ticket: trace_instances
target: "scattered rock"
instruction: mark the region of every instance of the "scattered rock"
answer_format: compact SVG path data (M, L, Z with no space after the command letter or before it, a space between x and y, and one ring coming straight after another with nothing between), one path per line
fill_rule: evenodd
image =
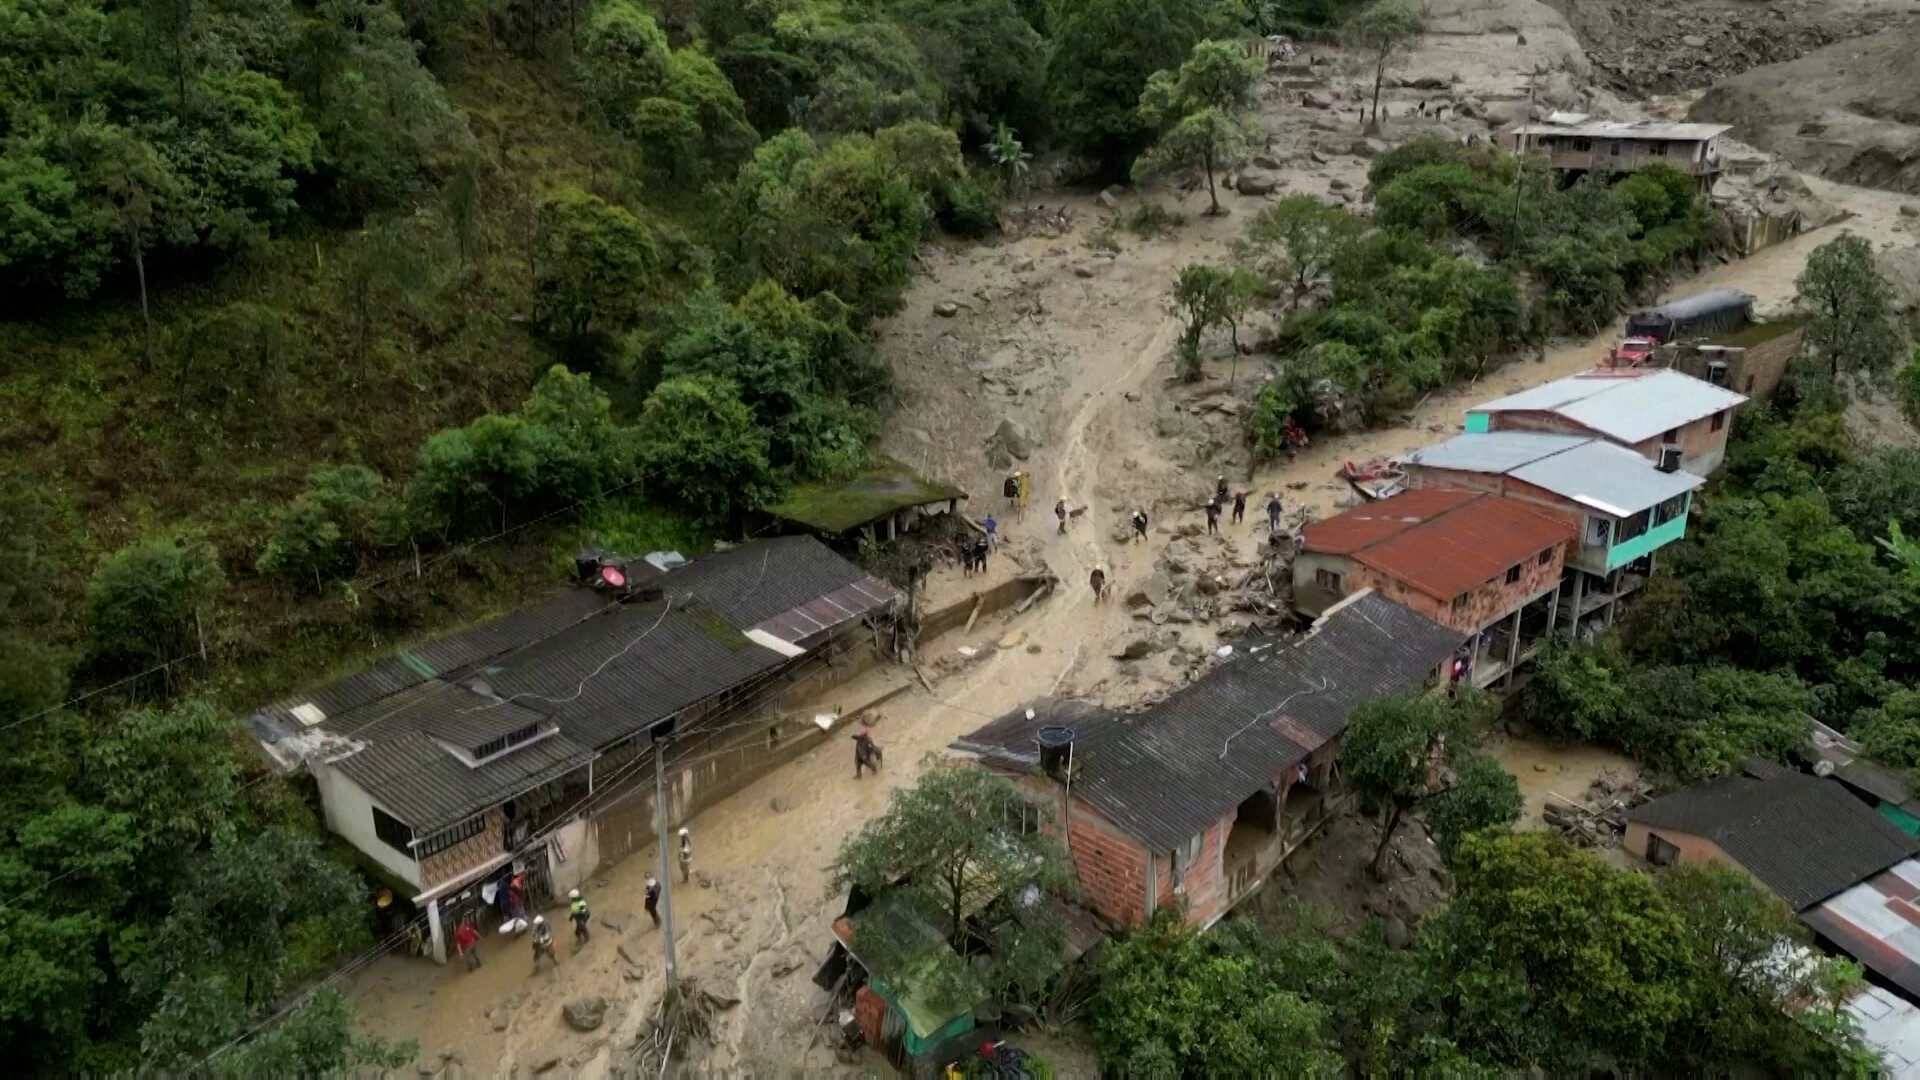
M1337 192L1347 190L1350 186L1348 182L1341 178L1336 177L1329 180L1328 184L1329 190Z
M1154 637L1141 636L1129 641L1114 657L1121 660L1136 660L1144 658L1162 649L1161 643Z
M1308 156L1311 161L1315 164L1324 165L1328 163L1328 158L1318 149L1316 148L1309 151Z
M437 1060L431 1063L423 1058L417 1065L417 1075L424 1078L431 1078L440 1075L443 1069L442 1063Z
M998 647L1003 650L1010 650L1022 644L1025 638L1025 630L1014 629L1002 636L998 643Z
M951 301L943 301L934 305L933 309L934 315L944 318L951 318L957 315L959 310L959 305Z
M559 1066L562 1060L562 1055L556 1051L548 1051L532 1059L531 1070L536 1075L548 1072Z
M1027 653L1037 655L1043 651L1043 647L1037 643L1032 643L1026 646Z
M1283 167L1281 161L1270 154L1261 153L1252 155L1251 162L1255 167L1268 170L1278 170Z
M1681 35L1680 41L1683 46L1696 49L1703 48L1707 45L1707 38L1701 35L1694 34Z
M1273 193L1280 185L1279 179L1267 173L1250 171L1239 175L1234 186L1242 196L1262 196Z
M783 978L803 966L804 958L794 951L790 951L775 958L770 967L770 972L773 978Z
M1914 218L1920 218L1920 207L1913 204L1902 204L1899 209L1900 216Z
M1076 264L1072 269L1072 273L1076 278L1089 279L1094 276L1094 272L1092 268L1084 264Z
M619 956L629 964L638 965L642 962L634 956L629 950L626 942L621 942L616 945L616 951Z
M501 1032L506 1031L510 1021L510 1011L502 1005L492 1013L491 1020L492 1031Z
M627 925L627 919L621 916L610 914L604 914L599 917L599 923L617 933L624 933Z
M931 434L922 428L903 428L903 434L910 439L924 445L931 445Z
M576 999L565 1004L562 1011L565 1022L575 1030L585 1032L596 1030L603 1024L608 1005L606 999L598 994Z
M1534 771L1544 773L1548 771L1546 765L1537 763L1533 767Z
M993 434L992 442L1013 457L1024 461L1029 458L1034 448L1034 440L1030 432L1019 422L1011 418L1003 418Z
M1372 139L1358 139L1353 141L1349 147L1349 153L1364 159L1371 159L1386 151L1386 145L1378 140Z
M1446 80L1433 76L1424 76L1415 79L1405 85L1411 88L1422 90L1443 90L1448 88L1449 84Z
M1097 198L1101 206L1109 210L1118 210L1120 201L1113 189L1109 188L1101 192Z
M778 796L774 796L769 803L769 809L774 813L782 813L787 811L790 807L786 800Z
M1332 109L1334 104L1331 98L1320 94L1308 93L1302 95L1302 103L1305 107L1322 110Z
M1013 265L1013 271L1022 273L1034 271L1036 265L1035 260L1031 257L1023 257L1016 260Z

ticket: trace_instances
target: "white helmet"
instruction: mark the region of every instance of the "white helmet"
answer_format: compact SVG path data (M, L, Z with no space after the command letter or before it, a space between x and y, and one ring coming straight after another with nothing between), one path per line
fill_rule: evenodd
M679 828L679 836L685 837L689 835L689 829L685 827Z
M533 924L537 926L541 926L545 925L545 920L543 915L536 915L533 920Z
M576 900L580 898L580 894L579 889L575 888L569 890L568 897L571 900Z

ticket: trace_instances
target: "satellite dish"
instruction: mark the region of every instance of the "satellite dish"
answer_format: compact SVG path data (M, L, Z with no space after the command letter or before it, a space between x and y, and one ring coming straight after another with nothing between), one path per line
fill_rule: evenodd
M623 587L626 583L624 573L619 567L611 566L606 566L601 569L601 580L608 586L614 588Z
M1832 761L1823 759L1815 763L1813 770L1814 774L1818 777L1824 778L1831 777L1835 771L1835 766Z

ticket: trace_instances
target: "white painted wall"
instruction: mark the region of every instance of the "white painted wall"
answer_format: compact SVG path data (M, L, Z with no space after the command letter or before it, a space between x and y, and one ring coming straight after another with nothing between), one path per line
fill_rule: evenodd
M559 828L549 840L547 847L550 877L555 896L565 896L568 889L583 887L586 881L597 871L599 862L597 823L590 819L574 820ZM559 858L562 851L566 858Z
M376 801L364 789L329 765L315 764L310 767L316 779L329 828L416 890L421 889L421 877L418 863L399 852L375 834L372 811Z

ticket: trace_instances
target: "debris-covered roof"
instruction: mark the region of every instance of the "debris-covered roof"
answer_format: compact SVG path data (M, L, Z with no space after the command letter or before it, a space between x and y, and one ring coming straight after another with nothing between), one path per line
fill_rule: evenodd
M1327 610L1309 633L1296 640L1225 662L1142 713L1125 716L1080 703L1044 703L1000 717L954 742L951 748L1013 772L1038 766L1037 734L1042 725L1073 727L1073 792L1128 834L1156 851L1173 851L1344 730L1349 709L1371 699L1420 687L1459 646L1463 635L1366 590Z
M1647 121L1619 122L1606 121L1574 124L1531 123L1519 124L1507 129L1508 133L1532 136L1561 136L1600 139L1703 141L1714 138L1731 130L1731 125L1702 123L1671 123Z
M593 756L590 749L572 741L537 713L514 704L495 701L460 686L433 679L388 698L335 716L330 723L361 747L331 763L423 838L586 765ZM532 739L488 757L461 759L449 747L471 751L494 739L531 728L536 732Z
M1649 802L1629 812L1629 819L1653 827L1707 838L1743 868L1785 899L1797 911L1802 911L1920 852L1920 844L1837 783L1790 770L1763 780L1738 773Z
M1468 412L1549 412L1623 444L1636 444L1744 403L1746 396L1675 370L1663 369L1596 370L1555 381L1472 407Z
M1461 502L1448 511L1355 552L1354 560L1436 599L1446 601L1489 582L1499 580L1515 565L1530 564L1549 548L1575 540L1575 529L1564 518L1513 499L1484 495Z
M968 498L967 494L958 487L924 477L891 457L875 456L866 470L848 481L802 486L769 510L774 516L828 534L843 533L911 507Z
M1432 520L1475 498L1476 494L1441 488L1408 489L1384 499L1363 504L1329 518L1306 525L1303 531L1303 551L1333 555L1347 555Z
M1908 994L1920 995L1920 904L1920 860L1907 859L1801 913L1802 920L1812 929ZM1920 1054L1911 1054L1910 1059L1920 1059Z

